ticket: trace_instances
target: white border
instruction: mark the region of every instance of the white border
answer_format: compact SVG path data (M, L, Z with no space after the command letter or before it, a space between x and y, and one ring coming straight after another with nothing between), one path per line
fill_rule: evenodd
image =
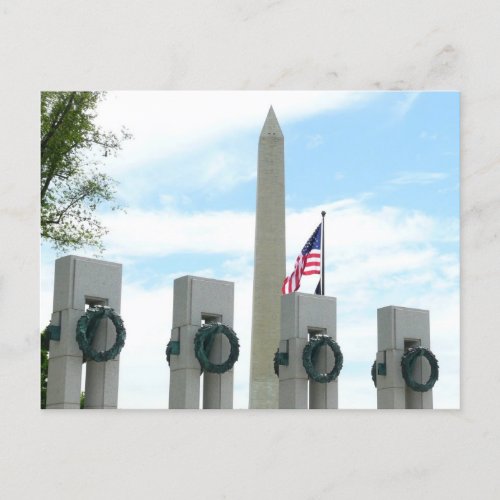
M3 498L159 498L368 498L496 498L498 482L499 438L498 358L500 339L498 304L500 288L500 169L498 163L499 70L498 57L500 11L496 1L464 4L450 1L310 1L155 1L18 2L3 0L0 5L2 93L0 168L0 305L1 465ZM461 411L324 411L310 412L279 411L189 412L147 411L41 412L38 408L38 294L39 272L38 207L38 120L39 90L47 89L223 89L444 89L462 91L462 212Z

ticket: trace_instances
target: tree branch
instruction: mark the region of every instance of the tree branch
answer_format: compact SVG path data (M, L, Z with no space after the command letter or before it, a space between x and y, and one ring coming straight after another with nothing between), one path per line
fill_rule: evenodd
M84 190L83 189L83 193L78 196L71 201L66 207L59 212L59 216L57 220L53 223L57 224L61 223L61 221L65 214L77 203L85 199L90 193L90 191Z
M69 111L72 104L75 98L76 92L71 92L67 103L61 114L56 117L49 130L47 134L42 138L41 143L41 153L43 157L44 150L48 142L54 134L58 128Z
M50 129L41 142L41 161L43 164L43 158L46 146L47 146L48 142L53 136L67 115L74 101L76 93L72 92L69 97L67 102L62 112L56 118L50 128ZM56 169L51 170L53 171L47 173L47 176L41 190L41 203L44 200L46 193L55 174Z

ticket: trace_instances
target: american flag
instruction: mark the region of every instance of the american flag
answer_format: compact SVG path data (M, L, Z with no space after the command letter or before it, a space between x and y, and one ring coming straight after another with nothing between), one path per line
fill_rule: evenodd
M320 274L321 264L321 225L320 223L303 248L296 260L294 270L291 275L286 277L282 286L282 294L292 293L299 289L302 276L307 275Z

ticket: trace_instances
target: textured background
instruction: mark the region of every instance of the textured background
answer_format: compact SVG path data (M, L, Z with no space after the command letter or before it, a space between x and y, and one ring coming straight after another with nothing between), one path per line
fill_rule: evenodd
M498 354L500 350L500 159L499 155L500 71L498 60L500 8L498 2L408 1L228 1L55 1L37 2L0 0L1 137L0 158L0 395L0 464L3 498L137 498L286 498L290 499L353 498L473 498L498 498L500 450ZM428 412L332 411L308 413L290 411L192 412L143 411L43 412L39 410L38 290L39 276L38 205L39 91L45 89L369 89L446 89L462 91L461 252L462 275L461 410Z

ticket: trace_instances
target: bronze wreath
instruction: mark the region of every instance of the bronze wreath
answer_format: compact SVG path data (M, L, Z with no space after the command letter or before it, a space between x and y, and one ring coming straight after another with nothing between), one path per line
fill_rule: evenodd
M275 375L279 377L279 347L275 353L274 352L273 363L274 371Z
M273 360L274 373L279 377L279 365L288 366L288 353L281 353L278 348L274 355Z
M309 377L313 380L320 383L328 383L337 378L343 366L343 356L340 347L331 337L324 335L316 335L311 338L304 348L302 358L304 367ZM333 351L335 359L335 364L331 371L326 373L318 373L314 367L314 362L319 348L324 345L329 346Z
M119 314L115 312L112 308L104 306L91 307L86 311L85 315L81 316L77 323L76 334L76 339L80 348L83 353L85 358L99 362L106 361L116 358L125 344L126 332L123 322ZM92 343L95 337L99 323L104 318L109 318L115 326L116 332L116 340L113 346L109 349L105 351L97 351L92 348Z
M217 373L221 374L230 370L238 359L239 355L239 346L238 337L232 329L220 323L206 324L200 328L197 333L194 340L195 355L204 371L211 373ZM224 362L220 364L216 364L209 361L208 356L215 338L218 333L224 335L228 338L230 345L230 353L228 359Z
M371 368L371 377L375 387L377 387L376 374L376 361L374 361Z
M438 379L439 373L439 368L437 360L433 353L429 349L422 347L412 347L404 354L401 360L402 374L407 385L413 390L419 392L426 392L430 390ZM425 357L429 362L431 369L431 373L427 382L423 384L416 382L413 378L412 374L415 361L421 356Z

